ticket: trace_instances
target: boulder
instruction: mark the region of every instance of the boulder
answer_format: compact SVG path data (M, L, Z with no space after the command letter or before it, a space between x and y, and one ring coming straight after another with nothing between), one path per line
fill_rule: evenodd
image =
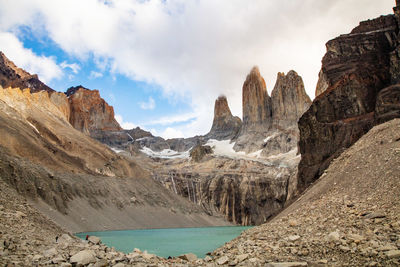
M95 263L96 261L95 253L93 251L89 250L83 250L73 255L70 259L70 263L80 265L85 265L91 263Z
M197 256L195 254L191 253L185 253L187 254L180 255L178 258L182 259L186 261L193 262L191 261L195 261L197 260Z
M101 239L99 237L93 236L89 236L88 240L89 242L94 244L97 245L101 243Z

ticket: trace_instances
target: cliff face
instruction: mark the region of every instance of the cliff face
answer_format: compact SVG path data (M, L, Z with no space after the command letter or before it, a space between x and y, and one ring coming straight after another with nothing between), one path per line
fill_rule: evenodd
M235 141L234 149L237 151L243 151L250 153L260 151L262 156L268 156L276 154L285 153L296 148L298 137L297 121L304 112L310 106L311 102L305 91L303 82L300 76L294 71L289 71L287 75L283 73L278 73L277 81L270 97L266 91L265 81L260 74L259 70L255 66L247 77L243 87L243 125Z
M205 136L212 139L222 140L231 139L236 136L240 129L242 123L240 118L232 115L230 110L228 104L227 100L225 96L220 96L215 102L214 113L214 117L212 127L210 132Z
M69 88L66 93L68 97L70 106L70 116L69 121L73 127L83 132L88 133L99 131L118 131L122 130L117 121L115 120L113 107L108 105L101 97L98 90L90 90L80 86Z
M272 116L273 124L282 127L296 127L298 120L302 115L309 107L311 105L311 101L309 97L306 93L302 79L295 71L291 70L286 75L283 73L278 73L276 83L274 88L271 94L272 104Z
M265 81L261 75L259 71L258 67L253 67L250 73L247 77L243 85L242 94L243 122L242 131L246 131L249 129L266 129L270 126L271 122L271 99L268 94Z
M18 67L11 61L0 51L0 84L3 88L12 87L16 87L24 89L25 88L30 88L32 92L36 92L44 90L45 91L51 92L55 91L43 83L39 80L37 75L32 75L24 70Z
M333 159L340 155L343 150L350 146L376 124L399 116L400 104L399 85L389 86L398 82L399 72L398 58L399 44L397 37L399 33L397 16L389 15L363 22L350 33L331 40L327 44L327 52L322 61L322 68L320 74L320 79L316 92L317 96L310 108L299 120L300 138L299 145L302 158L299 165L299 187L302 191L312 182L319 177Z

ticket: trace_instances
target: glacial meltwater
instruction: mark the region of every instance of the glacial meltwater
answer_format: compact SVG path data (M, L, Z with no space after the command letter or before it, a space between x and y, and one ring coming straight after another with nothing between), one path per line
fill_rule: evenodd
M115 247L116 250L128 253L132 252L135 247L143 251L163 257L174 256L178 256L187 253L194 253L200 258L204 258L207 252L211 252L239 235L243 231L250 228L241 226L227 226L224 227L181 228L159 229L133 230L106 231L96 232L85 232L75 234L80 238L85 239L86 235L93 235L101 238L103 243L110 247Z

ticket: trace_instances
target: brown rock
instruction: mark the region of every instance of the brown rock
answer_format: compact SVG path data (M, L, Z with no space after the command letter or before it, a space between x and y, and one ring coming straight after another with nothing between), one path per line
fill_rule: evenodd
M70 122L73 127L83 132L88 133L99 131L120 131L122 129L114 117L114 111L112 106L110 106L101 98L98 90L90 90L81 86L69 88L66 93L69 99L70 107Z
M32 75L24 70L19 68L0 51L0 85L4 88L9 87L25 89L26 88L30 88L32 93L44 90L44 91L53 92L55 91L43 83L39 80L37 75Z
M398 90L396 86L386 90L381 90L390 85L393 74L390 64L390 53L396 49L397 23L394 15L389 15L363 22L349 34L343 35L328 42L326 46L327 52L322 61L319 86L316 91L317 96L309 109L299 120L300 137L299 146L302 157L298 168L299 178L299 189L303 190L312 182L320 176L334 158L341 154L344 149L350 146L376 124L397 116L396 107L396 97L398 97Z
M253 67L250 73L247 77L243 85L243 97L242 101L243 109L243 126L244 130L255 126L258 128L268 128L271 123L271 99L268 94L265 81L261 75L259 71L258 67Z
M240 129L242 123L240 118L236 116L233 116L229 108L226 96L219 96L215 102L214 113L214 118L211 130L206 136L208 138L220 140L224 140L231 139L236 136Z

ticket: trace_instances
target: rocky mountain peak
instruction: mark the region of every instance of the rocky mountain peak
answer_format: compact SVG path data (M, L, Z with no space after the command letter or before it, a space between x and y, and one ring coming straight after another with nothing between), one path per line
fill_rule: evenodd
M55 91L43 83L39 80L36 74L32 75L26 71L22 69L17 67L13 62L6 57L4 53L0 51L0 85L4 88L8 87L19 88L23 89L26 88L30 88L32 92L44 91L53 92Z
M238 132L242 124L240 117L233 116L229 108L227 98L224 96L219 96L215 102L213 124L211 129L207 136L209 138L220 140L230 139L234 137Z
M266 128L270 125L271 109L271 99L268 94L265 81L261 75L258 67L255 66L247 76L242 88L243 122L243 127L245 128L257 126L256 128L260 126L264 126L261 128Z
M272 104L272 113L274 125L275 124L285 127L288 126L297 126L297 121L301 116L308 108L311 104L311 101L305 90L303 80L295 71L291 70L286 74L278 72L276 83L274 88L271 94Z
M99 131L120 131L122 129L114 117L114 112L113 107L108 105L104 99L100 97L100 94L98 90L91 90L81 86L72 87L67 90L66 94L68 97L71 111L70 122L76 129L86 133L93 133Z

